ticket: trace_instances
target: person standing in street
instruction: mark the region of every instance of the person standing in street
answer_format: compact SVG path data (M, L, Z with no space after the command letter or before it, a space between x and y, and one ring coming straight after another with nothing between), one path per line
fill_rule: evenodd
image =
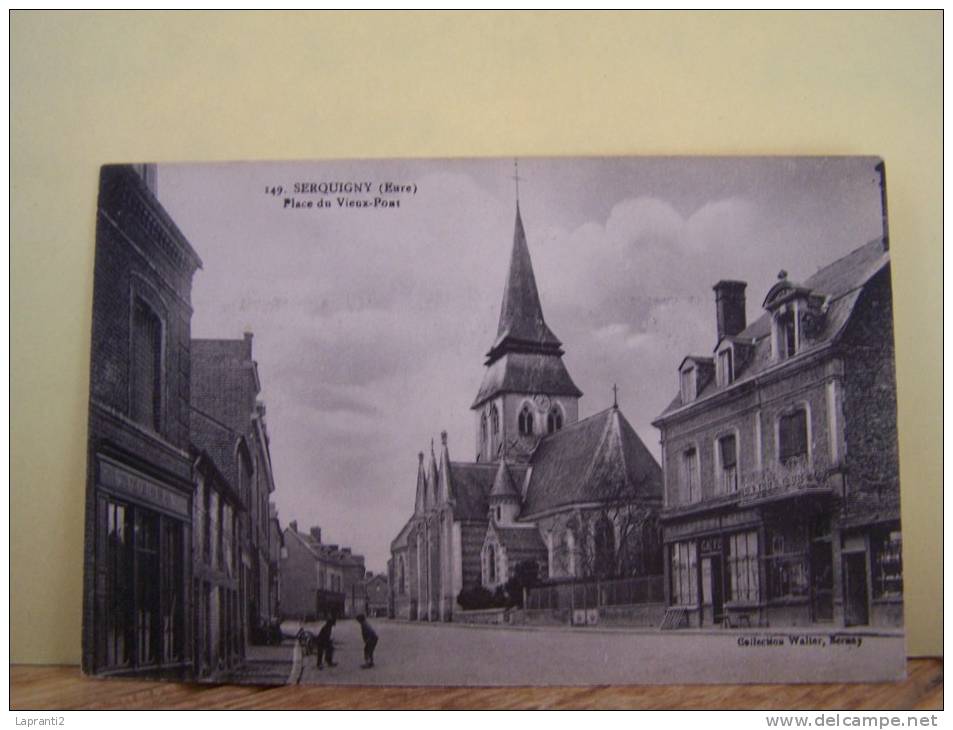
M360 614L355 618L361 626L362 637L364 642L364 656L365 662L360 668L370 668L374 666L373 654L378 642L378 636L368 622L364 614Z
M329 667L333 667L337 664L333 661L334 649L331 633L336 621L333 615L325 622L316 638L317 662L317 669L322 670L324 665L325 657Z

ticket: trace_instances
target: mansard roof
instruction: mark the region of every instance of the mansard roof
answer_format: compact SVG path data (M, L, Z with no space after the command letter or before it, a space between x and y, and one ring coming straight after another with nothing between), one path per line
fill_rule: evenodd
M819 270L798 286L798 290L824 300L824 315L822 325L801 352L806 353L835 341L843 331L864 288L871 279L889 265L889 252L885 250L882 239L875 239ZM765 312L735 337L753 344L753 354L741 368L736 365L735 380L729 387L748 381L776 364L771 358L770 334L772 313ZM716 392L719 387L713 378L698 394L694 403ZM684 406L679 393L670 403L659 417L660 419ZM784 288L785 282L777 282L770 288L775 296ZM769 306L773 301L770 291L765 301ZM788 361L799 358L800 352Z
M563 429L542 439L532 457L530 478L521 515L523 519L558 508L574 505L662 498L662 477L661 468L618 408L612 407Z

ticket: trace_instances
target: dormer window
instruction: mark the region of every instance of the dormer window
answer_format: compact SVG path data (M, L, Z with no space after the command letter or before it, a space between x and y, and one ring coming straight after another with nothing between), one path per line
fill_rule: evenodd
M717 362L718 364L718 383L723 387L729 385L734 381L734 356L732 347L729 345L719 353Z
M789 311L780 315L777 319L777 340L779 359L785 359L793 356L797 353L798 347L798 325L795 308L795 312Z
M680 386L681 400L683 404L694 400L696 392L696 371L694 367L689 367L681 371L680 376Z

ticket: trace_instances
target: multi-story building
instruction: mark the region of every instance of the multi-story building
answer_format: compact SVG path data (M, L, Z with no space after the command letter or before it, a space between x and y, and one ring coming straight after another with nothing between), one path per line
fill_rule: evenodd
M83 646L83 671L99 674L144 674L174 677L187 675L192 668L191 610L191 566L193 494L192 463L190 456L190 350L192 278L202 261L155 197L154 167L111 166L102 168L98 206L92 324L92 358L88 449Z
M333 615L339 618L355 616L364 610L364 589L363 584L365 569L363 556L353 554L350 548L322 543L320 526L311 527L308 533L299 533L297 521L291 521L284 532L281 565L281 593L280 606L282 619L307 620Z
M244 659L245 639L240 588L240 555L242 540L241 527L246 508L241 496L252 479L251 453L245 437L201 412L192 411L192 445L196 489L193 505L193 592L195 605L193 624L195 671L197 678L208 678L235 668Z
M240 583L243 600L242 612L246 639L253 642L264 641L269 627L277 618L270 609L276 603L270 592L276 583L271 576L270 552L271 548L269 499L275 488L272 472L268 435L265 420L265 408L257 399L261 389L257 363L253 358L251 333L245 333L243 339L192 339L192 404L195 411L216 421L244 437L250 455L251 476L247 484L241 484L241 498L246 508L241 527L242 537Z
M745 282L719 281L715 286L717 332L713 356L685 357L679 368L679 393L654 423L661 431L665 493L663 524L669 626L690 625L902 625L902 585L896 404L889 254L885 241L876 239L796 284L783 270L764 298L761 317L746 324Z

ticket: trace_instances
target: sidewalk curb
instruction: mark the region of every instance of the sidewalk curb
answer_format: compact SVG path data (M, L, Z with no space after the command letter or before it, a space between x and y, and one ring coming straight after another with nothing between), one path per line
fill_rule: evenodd
M726 629L685 628L664 631L655 627L630 627L551 625L546 626L519 624L477 624L461 622L441 622L413 621L405 619L387 619L390 623L410 626L460 628L483 630L502 629L512 631L554 631L567 633L592 634L652 635L674 637L707 636L749 636L753 634L788 634L828 636L832 634L867 637L904 638L903 632L837 627L755 627L740 629L736 628Z

